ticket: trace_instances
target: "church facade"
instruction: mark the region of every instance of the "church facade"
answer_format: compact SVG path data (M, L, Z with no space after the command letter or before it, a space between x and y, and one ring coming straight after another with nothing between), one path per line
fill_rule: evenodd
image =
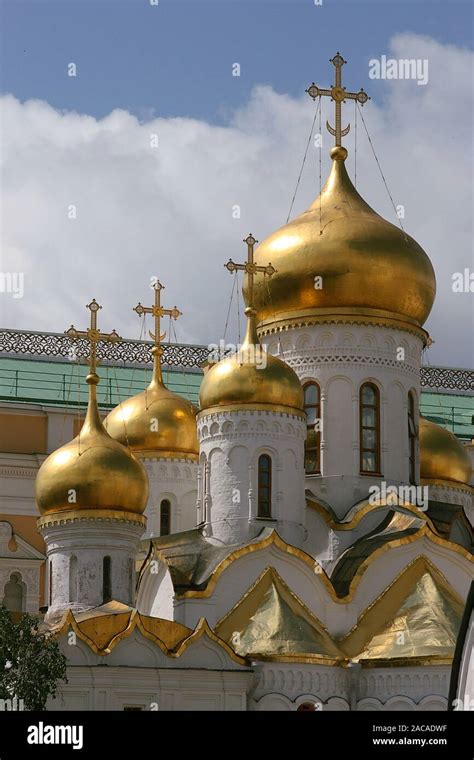
M76 437L44 458L34 481L39 533L45 551L25 544L29 573L43 565L44 608L44 625L58 638L69 663L68 680L50 709L125 710L447 710L451 664L473 573L472 445L420 414L422 355L430 340L423 326L435 301L436 279L429 257L406 232L379 216L358 194L345 168L347 151L341 144L340 106L347 96L365 103L367 95L339 90L342 57L335 56L336 84L330 92L336 104L335 147L331 150L332 168L323 190L309 209L260 243L250 234L244 263L228 262L228 271L244 270L247 332L236 353L206 361L197 406L165 386L160 319L181 313L161 306L161 283L154 283L155 304L136 307L137 314L150 313L155 320L152 379L146 389L120 402L102 421L98 406L97 346L117 339L97 329L98 303L90 302L91 328L68 336L89 343L88 410ZM1 562L10 600L23 580L21 563L16 566L12 524L0 521ZM325 94L312 84L310 96Z

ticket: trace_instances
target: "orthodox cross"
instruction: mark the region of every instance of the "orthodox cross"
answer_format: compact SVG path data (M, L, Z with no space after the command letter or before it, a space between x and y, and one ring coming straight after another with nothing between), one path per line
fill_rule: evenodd
M97 354L97 342L102 341L116 343L122 340L115 330L110 333L103 333L97 329L97 313L102 307L93 299L90 304L85 305L91 311L90 326L86 331L79 331L73 325L64 333L72 340L76 340L79 338L83 338L89 341L90 345L90 354L89 358L90 376L96 376Z
M146 307L139 303L133 310L141 316L147 313L151 314L155 320L155 328L154 333L149 331L150 337L154 340L155 346L155 351L160 354L164 352L161 346L161 342L165 337L166 333L161 334L161 317L168 316L175 320L183 313L175 306L171 309L166 309L161 306L161 291L165 287L157 280L153 287L155 294L155 304L150 307Z
M266 266L259 266L254 263L254 245L258 242L251 233L243 242L247 244L248 251L247 256L247 262L243 264L236 264L230 259L224 266L232 273L238 270L246 271L247 276L248 290L247 299L248 307L253 309L253 297L254 277L257 272L262 272L270 276L274 274L277 270L270 263Z
M348 134L350 130L350 123L343 129L341 128L342 116L342 104L348 99L355 100L362 105L370 99L366 92L361 88L357 93L347 91L342 85L342 67L346 62L339 52L329 61L335 66L335 85L330 89L324 89L320 88L313 82L306 91L313 100L321 96L329 96L335 104L335 128L331 127L327 120L326 126L331 135L335 136L335 145L340 147L342 138Z

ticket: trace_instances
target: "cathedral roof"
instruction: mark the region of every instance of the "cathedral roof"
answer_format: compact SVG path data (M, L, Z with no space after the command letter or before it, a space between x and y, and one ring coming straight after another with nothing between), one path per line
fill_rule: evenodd
M320 659L327 664L344 659L344 655L338 648L323 625L290 589L273 567L267 567L247 592L216 626L216 633L233 646L234 650L241 655L259 658L282 658L296 654L300 659L303 654L310 659Z
M402 326L421 327L428 317L433 304L436 288L435 274L429 258L417 242L401 229L382 218L361 197L350 180L344 162L348 152L342 147L334 147L331 152L333 163L330 175L320 195L307 210L265 239L256 250L255 261L260 265L270 260L277 272L269 279L257 274L254 287L254 299L259 330L265 331L335 318L341 321L370 321Z
M35 483L35 498L43 519L67 512L108 510L117 515L142 517L148 498L148 481L146 473L142 465L129 450L113 439L106 431L100 418L97 405L96 388L100 378L94 371L85 378L89 386L89 401L85 421L78 436L49 455L40 467Z
M168 389L164 384L159 359L155 358L153 376L149 385L145 390L121 403L111 411L104 421L108 433L116 440L142 456L197 459L199 449L196 428L196 410L188 400Z
M304 416L303 407L303 391L301 383L293 369L280 359L270 354L260 345L256 330L254 309L246 308L246 314L248 319L246 335L242 345L237 352L213 365L204 376L200 390L199 397L201 410L203 414L222 409L259 409L284 412Z
M463 602L438 569L425 557L417 557L392 583L383 593L363 614L341 645L346 652L364 664L372 662L381 666L382 662L401 664L407 660L413 661L417 659L451 660L463 612Z
M466 449L456 436L448 430L420 416L419 432L420 448L420 477L422 482L433 483L437 482L454 487L468 484L471 478L472 468L470 459Z
M226 654L241 665L248 665L247 661L239 655L211 629L204 618L200 619L194 630L174 621L141 614L134 608L116 601L112 601L98 607L78 613L68 610L55 625L44 626L58 637L71 629L96 654L103 656L109 655L121 641L127 638L137 629L144 638L151 641L169 657L179 657L194 642L206 635L224 649Z

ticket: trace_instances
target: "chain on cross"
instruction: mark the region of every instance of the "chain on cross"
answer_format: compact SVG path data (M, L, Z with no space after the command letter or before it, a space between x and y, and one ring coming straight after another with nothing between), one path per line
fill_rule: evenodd
M89 366L91 376L96 375L97 355L97 343L100 341L116 343L122 340L115 330L110 333L104 333L98 330L97 325L97 313L102 307L94 299L85 307L90 310L91 314L90 321L90 327L85 331L79 331L73 325L64 333L72 340L76 340L79 338L83 338L89 341L90 345Z
M342 104L348 99L355 100L363 106L370 98L362 87L359 92L348 92L342 85L342 67L346 62L338 51L337 53L330 61L335 66L335 83L331 89L324 89L320 88L313 82L306 91L310 97L314 100L318 97L325 96L329 96L335 104L335 127L330 126L329 121L326 122L326 126L331 135L335 136L335 146L341 147L342 137L346 136L350 130L350 123L342 130Z
M247 244L247 262L243 264L234 263L231 258L224 266L232 273L238 270L244 271L247 275L247 283L248 287L247 300L247 304L249 308L253 308L253 299L254 277L257 272L261 272L271 277L277 271L270 262L267 266L259 266L254 263L254 245L258 242L251 233L243 242Z
M154 332L149 331L149 335L154 341L156 350L162 354L161 341L165 338L166 333L161 334L161 317L168 316L175 320L183 313L175 306L170 309L166 309L161 306L161 292L165 287L157 280L153 287L155 294L155 304L150 307L145 307L140 303L133 309L138 315L151 314L155 320L155 328Z

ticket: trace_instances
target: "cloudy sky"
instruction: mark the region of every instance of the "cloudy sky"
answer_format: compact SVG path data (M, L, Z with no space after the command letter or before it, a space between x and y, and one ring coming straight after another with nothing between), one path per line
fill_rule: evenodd
M2 155L1 211L2 272L24 272L24 298L0 292L0 322L3 327L63 332L72 322L84 328L86 317L84 306L94 296L103 306L99 324L105 331L115 327L123 336L139 338L141 323L130 307L150 301L149 278L156 276L165 283L164 305L178 305L185 314L176 324L178 341L208 344L222 339L233 279L223 266L230 256L239 261L245 254L242 238L250 231L260 240L286 221L315 107L303 90L314 79L321 87L330 85L334 71L328 60L339 48L348 61L343 73L348 89L365 88L372 97L363 114L394 201L405 209L404 227L429 254L437 274L438 294L427 327L435 342L427 355L427 363L473 367L473 292L453 293L452 273L474 271L472 214L473 202L472 101L473 57L469 35L470 4L423 3L306 3L266 2L169 4L89 2L20 2L2 2L4 52L0 55ZM397 221L360 120L357 137L357 187L366 200L389 220ZM422 86L411 80L376 80L369 78L369 61L382 56L428 60L428 83ZM319 191L318 149L310 147L292 216L306 208ZM343 119L353 125L347 140L349 173L354 174L354 111L348 104ZM323 177L329 170L330 135L323 133ZM237 313L232 307L227 338L236 336ZM234 63L240 63L240 77L231 76ZM68 76L68 64L76 64L76 77ZM334 119L326 103L321 118ZM240 219L232 210L239 205Z

